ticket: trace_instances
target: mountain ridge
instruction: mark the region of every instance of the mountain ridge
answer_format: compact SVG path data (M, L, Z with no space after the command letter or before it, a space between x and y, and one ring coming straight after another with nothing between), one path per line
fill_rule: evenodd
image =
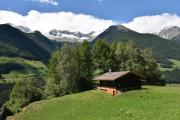
M66 30L61 30L53 29L51 30L47 33L41 33L50 40L52 41L63 42L72 42L70 43L82 42L83 40L92 41L93 41L93 40L96 36L94 31L93 31L89 33L83 33L78 31L74 31L74 32ZM13 27L17 28L18 29L23 32L28 33L34 33L38 31L38 30L33 31L29 28L25 26L16 25L9 23L7 23Z
M47 60L50 56L50 54L54 48L54 46L49 39L45 37L40 33L34 32L36 33L26 33L21 31L17 28L10 26L12 25L6 24L1 24L0 27L0 56L19 57L27 58L28 59Z
M52 30L47 34L44 35L47 36L49 39L58 41L59 42L69 42L73 43L78 42L82 42L84 40L91 41L97 36L95 36L93 31L89 33L85 34L86 33L82 33L77 31L78 32L73 32L65 30L59 30L53 29L55 30Z

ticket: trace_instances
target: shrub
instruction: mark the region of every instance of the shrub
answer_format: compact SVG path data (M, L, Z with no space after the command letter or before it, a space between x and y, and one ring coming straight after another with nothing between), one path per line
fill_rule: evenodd
M20 111L22 110L20 109L32 102L36 101L41 100L42 96L42 91L39 87L38 82L36 79L28 79L30 80L25 80L17 82L14 87L10 95L10 99L5 105L9 111L13 112L11 113L16 113Z

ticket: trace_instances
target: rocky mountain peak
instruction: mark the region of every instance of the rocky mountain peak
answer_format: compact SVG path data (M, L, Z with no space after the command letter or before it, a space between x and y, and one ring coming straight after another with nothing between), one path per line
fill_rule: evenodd
M89 33L85 34L85 33L78 32L80 31L73 32L65 30L58 30L54 29L50 31L48 36L47 37L53 40L60 41L64 41L68 42L66 41L73 42L80 42L84 40L92 41L96 36L95 37L95 32L93 31Z
M109 27L106 31L106 32L113 31L126 31L126 32L130 30L130 29L122 25L113 25Z
M166 39L175 40L180 37L180 27L176 26L169 26L171 27L167 27L163 29L158 33L157 34L161 37Z

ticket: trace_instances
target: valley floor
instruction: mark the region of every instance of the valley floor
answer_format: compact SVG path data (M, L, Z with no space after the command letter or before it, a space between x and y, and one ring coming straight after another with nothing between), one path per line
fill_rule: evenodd
M95 90L79 93L53 99L36 102L23 109L22 112L12 117L9 117L8 120L180 120L180 86L169 86L164 87L144 86L142 90L133 91L127 92L118 96L113 97L100 91Z

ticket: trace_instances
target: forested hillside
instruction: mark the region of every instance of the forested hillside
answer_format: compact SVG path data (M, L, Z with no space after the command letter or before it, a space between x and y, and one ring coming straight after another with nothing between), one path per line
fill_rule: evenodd
M22 32L18 29L11 26L7 24L3 24L5 25L0 25L0 56L17 57L22 57L28 59L41 60L45 61L49 59L50 54L55 47L55 45L47 38L43 36L40 32L30 33L26 33Z
M138 47L143 48L148 48L152 49L153 55L156 58L157 62L161 63L163 67L164 66L168 66L173 64L168 60L171 59L175 59L180 60L180 44L177 42L171 41L160 37L156 35L150 34L144 34L138 33L127 28L121 25L116 25L118 26L112 26L110 27L98 36L95 40L96 41L100 39L103 39L111 43L114 41L118 42L122 42L133 41Z

